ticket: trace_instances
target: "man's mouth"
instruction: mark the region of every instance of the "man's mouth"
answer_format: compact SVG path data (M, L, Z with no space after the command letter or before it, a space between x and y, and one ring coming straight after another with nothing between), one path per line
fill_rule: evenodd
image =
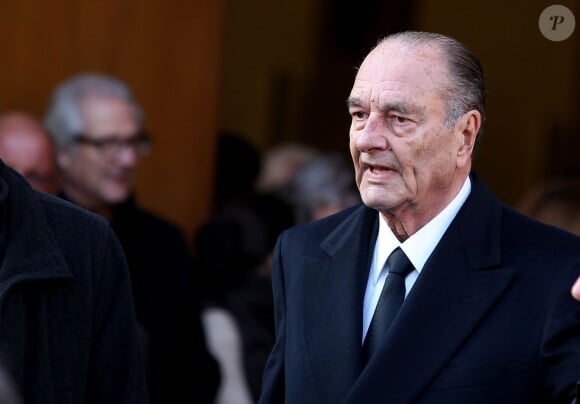
M390 171L392 171L392 169L386 166L382 166L369 164L366 164L367 169L372 173L375 174L379 174L384 173Z

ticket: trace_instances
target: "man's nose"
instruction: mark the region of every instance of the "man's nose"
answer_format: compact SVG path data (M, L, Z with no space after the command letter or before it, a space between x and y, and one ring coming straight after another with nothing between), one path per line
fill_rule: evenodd
M361 129L356 142L358 149L363 152L367 152L375 149L382 150L388 148L387 131L387 127L379 116L371 114L362 129Z
M117 156L118 160L126 166L133 166L138 162L139 156L137 149L132 143L126 143L121 145Z

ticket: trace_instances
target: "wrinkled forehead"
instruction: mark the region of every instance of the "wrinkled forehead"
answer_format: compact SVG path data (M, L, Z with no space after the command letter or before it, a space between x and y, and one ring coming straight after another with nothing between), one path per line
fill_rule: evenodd
M355 96L369 87L386 86L395 91L404 89L411 86L428 91L440 92L447 87L448 75L442 53L437 47L427 44L417 45L411 48L400 44L387 42L381 44L371 51L364 60L357 73L350 96Z

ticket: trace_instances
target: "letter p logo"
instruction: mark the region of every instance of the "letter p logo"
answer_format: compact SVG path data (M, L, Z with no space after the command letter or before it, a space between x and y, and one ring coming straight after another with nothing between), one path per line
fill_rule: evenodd
M575 19L574 15L570 9L561 5L553 5L544 9L540 15L538 23L540 31L544 37L552 41L562 41L568 38L573 34L575 27Z
M551 15L550 20L553 21L552 29L553 31L556 30L556 27L564 22L565 19L564 16L558 15L560 16L552 16Z

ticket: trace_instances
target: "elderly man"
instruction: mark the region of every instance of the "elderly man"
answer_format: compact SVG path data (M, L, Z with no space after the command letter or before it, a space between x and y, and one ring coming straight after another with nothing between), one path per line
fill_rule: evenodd
M351 118L350 145L356 180L364 204L315 222L290 229L280 236L274 253L273 276L277 339L267 364L260 403L570 403L580 371L580 305L570 296L570 286L580 273L580 238L523 216L499 202L471 170L473 153L485 117L483 73L478 59L458 41L442 35L420 32L403 32L384 38L367 56L358 70L347 104Z
M185 240L179 228L163 219L139 207L132 195L132 189L139 162L149 152L151 138L144 128L144 115L127 85L115 78L93 74L82 74L65 81L56 89L45 117L45 124L57 147L57 160L63 179L63 197L101 215L107 219L118 236L127 258L131 277L136 312L140 327L151 403L212 403L219 380L217 364L207 351L201 321L199 304L194 298L190 260Z
M52 140L43 127L41 122L32 115L21 111L10 111L0 116L0 158L8 165L25 177L32 187L42 192L55 195L59 192L60 186L58 172L56 167L55 152Z

